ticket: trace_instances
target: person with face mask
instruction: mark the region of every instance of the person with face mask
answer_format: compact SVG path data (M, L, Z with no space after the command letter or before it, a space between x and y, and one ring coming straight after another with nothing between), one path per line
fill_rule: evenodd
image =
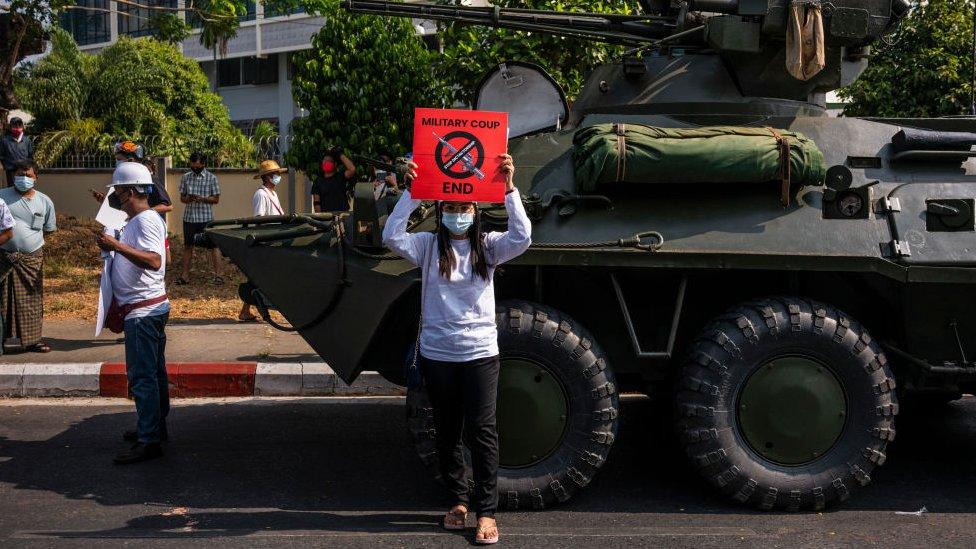
M348 211L350 206L350 198L349 194L356 172L355 164L342 152L341 148L334 147L325 155L321 164L322 176L314 182L311 191L313 202L313 210L317 212Z
M0 198L8 207L15 223L13 237L2 246L3 252L0 256L0 277L3 281L3 287L0 293L0 308L4 323L4 338L18 338L23 349L34 352L50 352L51 348L42 341L43 305L43 250L45 235L56 230L56 215L53 203L46 195L35 189L38 177L36 165L30 159L18 162L13 187L0 189Z
M148 198L153 183L148 169L140 163L126 162L115 169L110 186L115 189L109 196L109 205L126 212L128 219L118 239L104 232L95 236L96 243L102 250L113 253L109 272L113 302L108 314L120 316L124 332L126 370L129 388L135 402L137 415L137 429L123 433L123 439L133 444L129 448L118 453L113 460L117 464L131 464L162 456L161 442L168 440L166 418L170 409L165 354L166 337L165 330L170 308L165 286L165 249L166 227L159 215L149 207Z
M482 233L477 205L470 202L443 202L438 205L438 225L435 233L408 233L406 229L410 215L422 202L411 198L409 191L403 193L383 230L383 243L392 250L421 269L421 323L415 365L420 371L434 410L437 454L442 475L453 497L453 505L443 519L443 527L452 530L464 529L468 508L474 508L478 519L475 541L478 545L498 542L499 534L494 515L497 505L498 444L495 413L499 368L493 277L497 266L523 253L531 245L531 226L513 179L515 168L510 155L502 155L499 170L506 175L505 207L508 213L508 231ZM463 434L470 444L474 487L469 490L461 443ZM417 165L411 162L407 180L414 178Z
M0 162L5 170L6 180L6 187L13 186L13 179L16 174L16 164L21 161L28 160L33 160L34 152L34 145L32 140L25 132L23 120L18 117L11 117L8 130L0 139Z
M287 168L281 168L275 160L266 160L259 163L258 173L253 179L260 179L262 184L255 192L252 199L253 216L284 215L276 190L282 181L282 175L288 172ZM244 303L239 314L239 320L243 322L256 322L259 317L254 315L249 304Z
M213 206L219 203L220 189L216 176L205 168L204 155L199 152L193 152L189 158L191 170L183 175L179 186L180 200L185 206L183 220L184 253L182 263L182 272L175 283L182 285L189 283L195 235L203 232L207 224L213 220ZM214 285L224 284L218 269L217 249L209 244L208 256L212 274L212 281Z
M139 162L146 166L154 180L152 191L149 196L149 206L155 211L166 221L166 214L173 210L172 201L165 188L165 184L155 180L155 162L153 158L145 156L145 151L142 145L127 140L118 142L114 146L115 164L116 168L125 162ZM90 189L92 197L100 204L104 199L106 193ZM171 262L169 239L167 238L166 243L167 263Z

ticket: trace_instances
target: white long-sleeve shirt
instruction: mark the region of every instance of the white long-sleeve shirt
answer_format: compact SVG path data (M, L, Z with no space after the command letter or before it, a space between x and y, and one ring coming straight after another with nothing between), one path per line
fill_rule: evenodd
M469 239L450 239L457 262L448 280L439 273L437 242L435 233L407 233L406 228L410 215L422 201L410 198L409 192L404 192L388 219L383 232L383 244L421 269L423 290L422 317L420 352L426 358L439 361L462 362L495 356L498 352L493 279L495 267L523 253L531 245L531 223L524 210L518 190L505 195L505 205L509 215L507 232L486 232L484 244L489 276L485 281L472 268Z

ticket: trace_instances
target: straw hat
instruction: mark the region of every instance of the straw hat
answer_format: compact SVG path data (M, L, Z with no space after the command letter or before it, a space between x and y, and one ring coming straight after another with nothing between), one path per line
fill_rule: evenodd
M258 167L258 174L253 177L255 179L259 179L265 175L272 174L280 174L287 173L289 169L280 167L276 161L272 160L263 160Z

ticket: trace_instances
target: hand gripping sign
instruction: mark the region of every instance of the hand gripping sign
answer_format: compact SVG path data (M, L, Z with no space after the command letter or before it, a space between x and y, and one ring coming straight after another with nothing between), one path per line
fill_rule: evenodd
M418 165L417 176L411 184L411 196L418 199L435 200L485 202L500 202L504 201L505 175L497 170L500 163L498 156L506 152L508 127L507 113L483 111L417 108L415 112L413 148L413 161Z

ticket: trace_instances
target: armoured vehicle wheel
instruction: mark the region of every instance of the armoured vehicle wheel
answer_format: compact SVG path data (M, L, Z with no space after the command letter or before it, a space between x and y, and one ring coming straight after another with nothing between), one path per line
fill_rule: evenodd
M894 417L898 411L895 382L882 351L859 323L832 307L795 297L776 297L743 304L714 320L692 343L688 360L680 373L676 399L679 435L695 467L708 481L735 500L764 509L821 509L831 502L847 499L852 491L867 484L874 466L884 464L886 444L894 438Z
M498 303L496 311L501 361L497 415L499 438L499 506L508 509L541 509L569 499L579 489L587 485L605 460L616 435L619 403L613 374L602 351L587 331L566 315L545 306L521 301ZM409 388L407 398L408 424L419 456L433 475L440 481L434 439L436 431L428 398L424 389Z

